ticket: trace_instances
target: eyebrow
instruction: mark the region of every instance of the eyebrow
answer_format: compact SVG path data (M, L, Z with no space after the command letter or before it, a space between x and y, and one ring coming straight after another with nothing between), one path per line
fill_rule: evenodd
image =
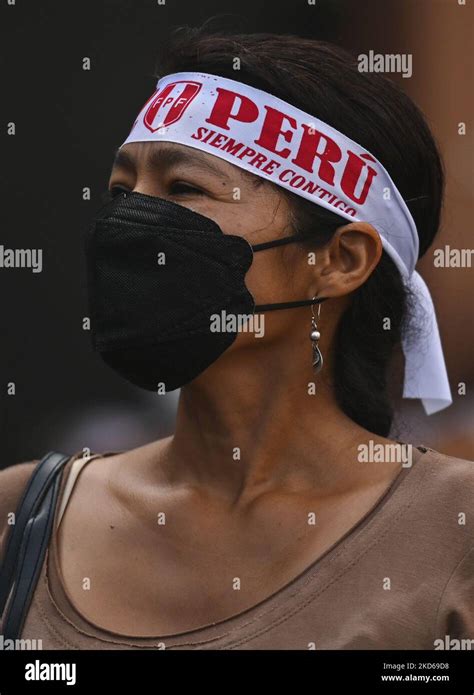
M229 180L230 177L219 168L203 157L191 151L189 152L179 149L164 147L166 148L154 149L149 156L148 161L151 166L158 169L175 166L181 164L210 172L217 176ZM132 171L136 168L135 160L129 153L119 148L116 152L114 158L113 167L121 167Z

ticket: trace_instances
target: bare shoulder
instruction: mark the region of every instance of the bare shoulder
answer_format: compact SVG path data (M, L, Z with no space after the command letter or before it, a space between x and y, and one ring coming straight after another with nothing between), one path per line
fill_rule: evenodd
M119 473L121 477L133 477L139 471L145 473L150 469L156 472L160 468L160 464L163 460L167 446L172 439L172 436L148 443L137 448L125 451L109 453L110 454L100 455L95 466L90 465L85 468L90 469L92 476L107 477L109 473L113 473L116 480Z
M168 439L162 439L127 451L102 453L97 452L80 468L67 497L58 530L58 558L63 575L66 581L71 577L79 563L90 557L92 551L105 560L96 567L98 573L107 565L113 543L132 544L136 542L137 526L148 512L143 502L150 494L150 489L156 480L158 487L163 478L162 468L163 448Z
M90 513L91 509L99 510L108 508L112 505L133 505L139 495L151 484L159 484L163 477L163 463L166 446L173 437L168 437L148 443L137 448L125 451L100 454L93 458L81 471L74 488L74 492L68 506L76 511L69 512L70 520L78 514L78 523L85 524L84 517L94 517Z

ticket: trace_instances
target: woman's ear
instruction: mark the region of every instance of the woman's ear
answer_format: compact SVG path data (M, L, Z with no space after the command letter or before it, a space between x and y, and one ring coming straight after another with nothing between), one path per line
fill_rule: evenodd
M339 228L326 246L318 251L318 294L328 297L342 296L351 293L364 283L371 274L380 260L383 248L380 236L371 224L363 222L354 222Z

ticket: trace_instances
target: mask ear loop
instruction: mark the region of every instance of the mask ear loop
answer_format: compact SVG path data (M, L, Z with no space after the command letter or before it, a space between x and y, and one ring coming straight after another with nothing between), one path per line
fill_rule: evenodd
M275 310L296 308L311 305L325 301L326 297L320 297L314 296L312 299L288 302L257 305L254 306L254 312L258 312L260 313ZM249 244L253 252L256 252L275 247L308 239L309 237L298 233L292 235L269 241L253 245Z
M317 318L315 315L314 308L314 304L311 304L311 311L312 313L310 339L311 339L313 358L312 356L312 364L316 374L323 368L323 357L318 345L321 335L318 326L321 308L321 304L320 301L317 305ZM313 303L317 298L317 294L313 298Z

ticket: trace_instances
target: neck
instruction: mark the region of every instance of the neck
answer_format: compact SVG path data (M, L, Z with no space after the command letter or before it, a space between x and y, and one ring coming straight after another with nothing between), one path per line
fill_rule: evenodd
M259 349L254 347L226 353L203 374L181 390L175 433L169 445L167 458L170 478L189 481L212 488L234 499L249 498L279 486L295 491L318 487L327 492L349 486L368 473L368 467L356 466L358 445L369 440L387 441L360 427L344 414L337 404L328 381L330 363L326 360L323 372L315 375L312 368L309 341L305 335L282 349L281 343ZM315 383L316 394L307 393L309 382Z

